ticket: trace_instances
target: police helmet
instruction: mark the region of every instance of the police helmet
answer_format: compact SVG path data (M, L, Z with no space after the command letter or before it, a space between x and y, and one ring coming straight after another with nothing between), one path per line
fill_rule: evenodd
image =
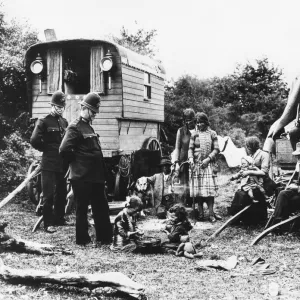
M100 96L96 93L94 92L90 92L92 93L88 93L83 99L83 100L78 103L88 108L94 112L97 113L99 113L100 102L101 100Z
M65 107L66 104L65 95L64 93L60 91L55 91L57 92L53 93L50 103L52 105L53 105L60 107Z

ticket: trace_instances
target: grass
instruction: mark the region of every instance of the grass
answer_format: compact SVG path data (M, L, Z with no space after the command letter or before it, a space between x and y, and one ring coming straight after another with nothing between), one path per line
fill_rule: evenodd
M237 255L239 263L233 271L210 270L200 271L196 269L197 261L170 255L115 254L111 252L107 246L95 249L91 244L84 247L75 245L74 227L59 227L58 232L51 235L39 231L31 233L32 226L37 219L34 212L34 206L27 199L27 193L23 192L2 209L1 220L9 222L8 233L28 240L64 246L73 249L75 256L58 255L52 256L40 256L21 253L1 253L1 257L6 265L20 269L30 268L46 270L53 272L70 272L89 273L115 271L121 272L145 286L148 299L163 300L174 299L178 300L201 299L213 300L218 299L300 299L300 251L299 236L295 234L288 234L280 236L271 235L266 237L256 246L249 246L252 239L262 231L262 227L230 227L226 229L206 247L200 250L204 252L204 259L216 258L226 259L232 255ZM113 300L130 298L128 296L112 292L95 297L89 290L48 284L37 286L12 285L0 279L0 299L58 299L108 299ZM232 197L237 184L228 184L229 173L220 177L220 196L216 198L216 211L223 216L223 220L213 225L206 222L197 224L191 232L191 238L195 241L206 238L211 234L228 218L226 207L230 205ZM271 267L276 269L276 274L264 276L260 275L253 276L246 273L251 270L251 260L257 256L264 258ZM140 227L144 228L146 235L154 235L165 240L165 235L159 231L163 225L159 220L150 217L141 222ZM280 295L276 297L268 295L269 282L277 282L280 287ZM245 276L231 277L231 273L243 273ZM1 194L1 200L6 195Z

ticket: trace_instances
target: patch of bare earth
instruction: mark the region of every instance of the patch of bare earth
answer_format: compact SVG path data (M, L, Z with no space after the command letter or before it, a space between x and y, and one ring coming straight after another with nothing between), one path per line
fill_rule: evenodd
M228 299L300 299L300 253L299 234L290 234L278 236L270 235L265 238L256 246L249 245L253 238L263 230L263 226L249 227L240 227L234 226L226 229L206 247L200 250L204 253L203 259L225 259L233 255L238 255L238 266L232 271L213 270L196 271L197 261L165 254L153 254L149 255L112 253L107 246L96 248L89 244L85 247L76 245L74 241L74 226L66 227L59 227L58 232L51 235L44 233L40 230L35 233L31 232L33 224L37 219L34 212L34 207L28 200L25 191L1 210L1 219L10 223L7 230L10 234L34 241L64 246L73 250L75 255L71 256L57 254L53 256L39 256L31 254L17 253L1 253L1 257L6 265L20 269L31 268L59 272L67 272L90 273L114 271L121 272L145 286L148 299L177 299ZM127 295L114 293L95 296L87 289L45 284L37 286L28 286L8 284L5 280L0 280L0 299L99 299L130 299ZM216 211L223 216L223 220L212 225L208 222L196 223L191 232L192 241L204 240L228 219L227 210L237 185L228 182L229 174L221 176L220 194L216 200ZM271 267L276 269L276 273L271 275L249 275L252 259L257 256L263 257ZM164 241L166 236L160 231L163 226L162 221L148 216L139 226L144 229L145 234L159 237ZM268 290L270 282L275 282L279 284L279 296L270 296ZM237 272L241 276L234 277ZM2 193L0 199L6 195ZM73 215L70 219L75 221Z

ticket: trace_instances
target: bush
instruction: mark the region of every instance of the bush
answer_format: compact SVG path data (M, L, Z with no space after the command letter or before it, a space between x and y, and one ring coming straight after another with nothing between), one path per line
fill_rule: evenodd
M22 136L20 132L16 131L8 136L5 136L3 139L2 149L0 149L0 183L2 188L13 185L15 186L23 181L26 175L29 165L32 161L32 158L30 158L25 155L30 146L28 142L24 141Z
M232 140L235 145L235 146L240 148L245 146L245 143L246 135L244 130L240 128L232 128L228 133L228 135Z

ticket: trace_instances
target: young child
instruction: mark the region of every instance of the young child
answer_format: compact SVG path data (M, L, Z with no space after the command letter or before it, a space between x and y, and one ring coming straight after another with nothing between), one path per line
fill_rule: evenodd
M180 243L189 241L189 232L193 227L189 221L187 217L187 213L185 207L180 204L174 204L169 210L168 220L164 231L167 235L169 242L174 243Z
M140 198L136 196L131 196L127 202L126 201L125 207L117 216L114 223L113 236L113 242L110 248L111 250L116 251L133 252L137 247L135 241L140 238L141 235L143 235L142 231L138 230L136 224L133 220L134 216L140 212L143 208L143 204Z
M167 235L169 241L162 244L162 248L163 252L171 254L175 254L177 256L184 256L188 258L194 258L198 257L198 258L203 256L202 252L197 253L195 246L192 242L190 242L189 236L189 232L193 227L189 221L187 217L187 213L185 207L180 204L176 204L170 208L168 212L168 219L165 230L163 230Z
M172 188L172 180L171 167L172 163L170 159L166 157L163 157L159 165L161 168L162 172L154 175L150 177L146 177L153 186L153 190L154 204L156 210L156 214L158 218L162 219L166 219L168 209L175 203L174 194Z
M260 170L254 165L254 161L252 157L248 156L241 158L241 170L230 178L231 181L236 180L241 178L239 189L248 193L249 197L253 200L254 200L253 190L257 188L265 197L265 191L263 187L263 177L261 176L248 175L248 176L242 178L242 173L243 171L252 170Z

